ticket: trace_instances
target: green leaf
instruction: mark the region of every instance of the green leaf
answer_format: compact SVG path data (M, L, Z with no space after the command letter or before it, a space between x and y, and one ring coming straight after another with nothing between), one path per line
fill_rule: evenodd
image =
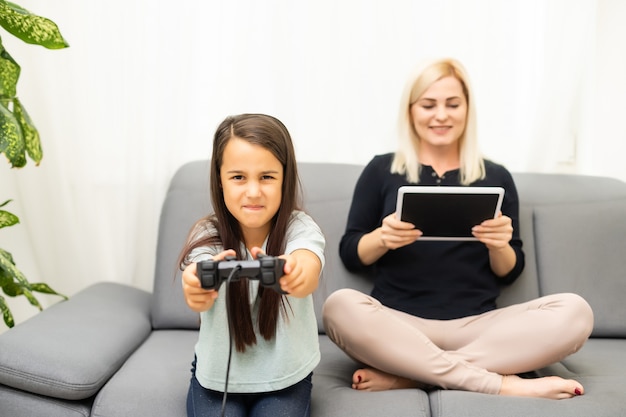
M26 289L30 289L30 284L20 270L16 267L11 254L4 250L0 249L0 269L3 270L17 282L17 284Z
M13 102L10 100L0 100L0 154L4 153L13 168L20 168L26 165L26 146L21 128L16 118L9 108L9 103Z
M42 283L32 283L30 284L32 291L33 291L46 294L50 294L59 296L65 299L67 301L68 297L64 295L57 292L48 286L48 284Z
M9 212L2 210L0 210L0 228L11 226L15 225L15 224L19 223L19 218L15 215ZM5 203L0 204L0 208L4 207L6 205L12 201L13 200L9 199L4 202Z
M23 295L23 287L18 284L11 279L11 281L4 284L2 287L3 292L8 296L12 297L16 297L22 295Z
M4 256L10 263L15 264L15 263L13 260L12 256L8 251L1 249L0 250L0 257L2 257Z
M9 285L9 283L13 282L13 278L5 271L1 269L0 270L0 288L2 288L8 285Z
M16 96L17 83L20 75L21 69L19 65L10 55L3 46L0 38L0 97L5 98L12 98Z
M2 210L0 210L0 228L2 228L12 226L19 223L19 218L15 215L9 212Z
M22 295L26 297L30 304L41 310L44 309L32 293L31 289L31 285L20 271L16 267L11 255L7 252L1 249L0 250L0 269L13 278L14 281L4 284L2 288L5 294L12 297Z
M39 301L37 300L30 290L26 288L22 288L22 295L24 295L31 305L37 307L40 311L44 309L43 308Z
M15 325L13 316L8 306L4 297L0 295L0 311L2 312L3 318L4 321L7 326L7 327L11 328Z
M61 34L56 24L50 20L46 18L38 16L17 5L4 0L0 0L0 25L10 33L27 43L40 45L50 49L61 49L69 46Z
M39 134L30 117L17 97L13 100L14 110L14 115L21 129L26 150L31 159L38 166L43 157L43 153Z

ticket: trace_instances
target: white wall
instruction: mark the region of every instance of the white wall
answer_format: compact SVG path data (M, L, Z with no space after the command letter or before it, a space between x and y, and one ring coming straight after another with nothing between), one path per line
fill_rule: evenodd
M280 118L291 131L300 160L366 163L373 155L394 150L397 103L406 75L422 57L454 56L466 64L476 91L481 143L486 154L515 171L577 172L626 178L626 164L622 163L626 132L622 120L626 69L625 34L626 3L619 0L451 0L333 1L249 0L210 2L202 0L110 0L106 2L19 0L21 6L56 21L71 47L57 52L22 43L2 31L3 44L23 67L18 92L41 133L45 155L42 164L15 171L0 163L0 200L15 199L7 208L20 216L23 224L0 231L0 246L12 252L19 266L32 281L44 280L69 296L97 280L119 281L150 291L158 212L170 176L182 162L208 157L214 128L228 114L247 112L267 112ZM16 303L15 310L25 317L35 312ZM46 305L58 299L44 296Z

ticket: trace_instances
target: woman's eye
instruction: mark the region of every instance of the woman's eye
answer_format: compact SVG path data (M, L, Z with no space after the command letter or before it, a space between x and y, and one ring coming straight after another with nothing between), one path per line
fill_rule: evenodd
M422 105L423 109L430 110L434 108L436 106L432 105L423 105L423 107Z
M459 104L449 104L448 107L454 109L458 108L459 106Z

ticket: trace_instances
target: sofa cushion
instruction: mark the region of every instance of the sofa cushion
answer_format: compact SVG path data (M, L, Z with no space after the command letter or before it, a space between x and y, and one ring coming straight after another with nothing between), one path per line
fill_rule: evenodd
M535 252L535 244L533 232L533 212L532 207L522 205L520 208L519 220L520 224L520 234L523 244L523 249L525 257L525 267L521 274L512 284L502 287L500 296L497 301L498 307L502 307L531 300L539 297L539 291L537 277L537 270Z
M577 204L541 206L535 208L535 231L539 282L541 293L574 292L584 297L593 308L595 321L593 337L626 337L626 304L623 299L626 292L626 246L623 241L626 236L626 198L620 199Z
M210 213L211 209L208 184L209 174L208 160L190 162L182 166L176 173L172 179L163 205L160 218L156 259L155 274L151 312L152 325L154 329L199 329L199 315L188 308L184 300L181 284L181 273L176 261L185 242L189 231L196 221Z
M592 338L575 354L568 357L561 362L549 366L536 372L538 376L558 375L564 378L573 378L581 382L585 388L585 395L568 400L559 401L535 398L505 397L458 391L432 391L430 397L433 415L440 417L469 417L502 416L521 417L532 416L605 417L622 416L626 407L626 399L623 395L623 387L626 383L626 364L623 360L624 340Z
M512 174L519 194L520 205L534 206L557 205L564 205L576 203L605 201L626 198L626 184L618 179L614 178L587 175L544 173L521 173L517 172Z
M464 391L448 390L437 390L430 393L429 397L433 416L442 417L481 417L492 416L521 417L553 417L557 416L578 417L612 417L624 415L624 402L620 387L624 384L624 377L614 378L581 377L577 379L586 387L586 394L581 396L566 400L561 400L491 395Z
M374 392L358 391L351 388L351 378L353 373L360 365L349 357L334 344L326 335L320 335L320 345L322 360L314 372L311 410L313 416L336 417L352 416L367 417L426 417L431 416L427 393L418 389L405 389Z
M105 417L147 416L154 417L186 417L186 398L191 374L190 370L194 352L194 346L198 338L198 331L186 330L159 330L153 332L143 345L132 355L124 365L99 392L94 402L92 416Z
M322 305L326 298L336 289L348 287L357 289L369 293L373 283L366 275L353 273L346 270L339 256L339 242L345 230L348 213L352 199L355 184L362 170L362 166L345 164L330 164L299 163L299 173L303 187L304 209L318 224L326 239L325 258L326 260L318 288L314 294L314 303L319 332L324 332L322 321Z
M626 343L623 339L607 338L590 338L576 354L569 356L561 361L564 370L558 370L558 375L571 378L579 376L590 377L617 377L622 379L618 386L622 387L626 386L626 361L624 361L624 352L626 348ZM552 370L539 372L543 375L553 374ZM624 410L626 410L626 397L623 397Z
M0 384L0 416L7 417L89 417L91 414L91 409L92 399L77 401L62 400L55 398L38 395L10 388Z
M117 283L99 283L87 288L66 301L58 303L10 330L0 335L0 383L33 393L70 400L80 400L93 396L120 367L130 355L146 338L151 330L149 319L149 293Z

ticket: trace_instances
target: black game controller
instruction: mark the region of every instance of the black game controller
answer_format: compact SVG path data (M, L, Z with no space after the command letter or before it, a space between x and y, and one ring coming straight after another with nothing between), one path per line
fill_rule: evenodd
M261 285L272 289L280 294L288 294L280 288L278 280L284 275L283 268L285 263L284 259L262 254L259 254L257 260L247 261L239 261L234 257L228 256L222 261L206 260L197 263L197 274L201 282L202 288L218 290L222 283L226 281L234 268L239 268L239 271L235 272L231 280L236 281L242 278L246 278L259 280Z

